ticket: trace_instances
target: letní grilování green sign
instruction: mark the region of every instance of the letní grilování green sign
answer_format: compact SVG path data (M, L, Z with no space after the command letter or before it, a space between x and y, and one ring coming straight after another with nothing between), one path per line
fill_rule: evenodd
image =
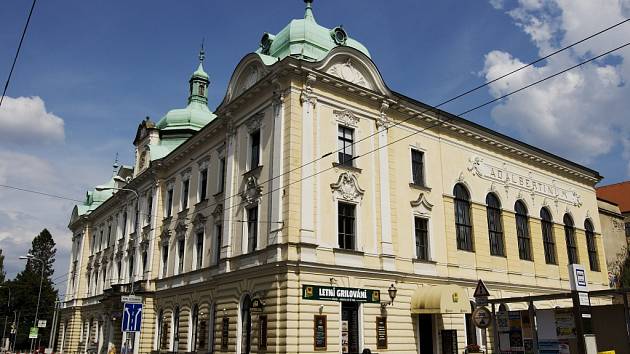
M357 288L334 287L330 286L303 285L302 294L302 298L308 300L336 301L339 302L353 302L376 303L380 303L380 290L365 289Z

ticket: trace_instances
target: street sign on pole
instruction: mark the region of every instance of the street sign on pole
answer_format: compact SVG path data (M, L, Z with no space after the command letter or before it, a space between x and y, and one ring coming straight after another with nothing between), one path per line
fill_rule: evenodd
M121 296L121 302L124 303L142 303L142 298L141 296L131 295L125 295Z
M123 332L140 332L142 315L142 303L125 303L123 308L122 329Z
M30 327L29 335L29 339L37 339L38 337L38 327Z
M40 328L45 328L47 324L47 320L38 320L37 327Z
M473 295L475 299L476 306L484 306L488 304L488 298L490 295L488 290L484 283L480 278L479 280Z

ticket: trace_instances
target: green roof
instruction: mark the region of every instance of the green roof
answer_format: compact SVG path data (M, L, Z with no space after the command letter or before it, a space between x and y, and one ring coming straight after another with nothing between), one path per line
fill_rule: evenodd
M275 35L265 33L262 38L259 49L255 52L267 56L271 56L278 59L282 59L288 56L292 56L309 61L321 61L334 48L338 46L347 46L358 50L370 57L369 52L365 46L359 42L347 36L345 30L340 26L330 29L319 25L315 20L312 9L312 0L305 0L306 4L306 9L304 19L294 19L283 29Z

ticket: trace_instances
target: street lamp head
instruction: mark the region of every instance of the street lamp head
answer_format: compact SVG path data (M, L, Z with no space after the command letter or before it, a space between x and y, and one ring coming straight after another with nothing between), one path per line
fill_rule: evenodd
M95 187L95 190L98 191L112 190L114 188L108 187Z
M391 284L389 288L388 289L388 293L392 303L396 297L397 293L397 288L393 285L395 284Z
M126 180L126 179L122 177L117 175L118 176L113 177L113 180L119 182L126 184L128 184L128 180Z

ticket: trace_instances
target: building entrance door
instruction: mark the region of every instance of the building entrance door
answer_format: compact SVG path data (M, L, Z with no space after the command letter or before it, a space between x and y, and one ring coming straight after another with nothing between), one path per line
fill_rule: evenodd
M359 354L359 304L352 302L342 302L342 352L345 354Z
M418 317L419 350L420 354L429 354L433 353L433 349L434 345L433 340L433 326L432 315L420 314Z

